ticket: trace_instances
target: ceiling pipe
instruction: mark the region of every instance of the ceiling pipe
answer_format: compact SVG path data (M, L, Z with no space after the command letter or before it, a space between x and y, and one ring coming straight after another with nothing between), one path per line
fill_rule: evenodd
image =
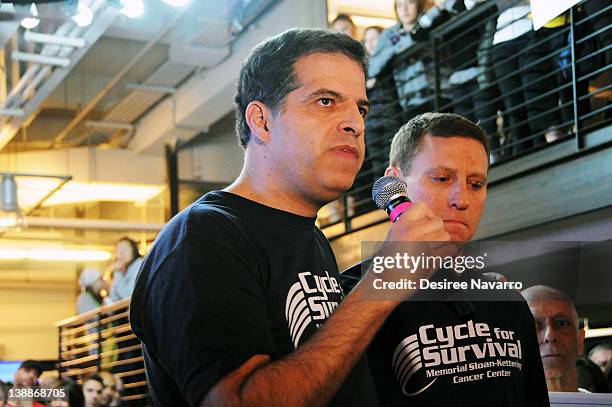
M12 116L23 117L25 112L21 109L10 109L0 108L0 116Z
M144 55L160 41L172 29L182 16L190 9L187 7L178 12L160 31L157 35L153 38L126 64L104 87L76 116L54 139L52 143L51 148L55 145L62 142L68 135L73 130L124 77L140 60Z
M48 34L38 33L30 31L26 31L24 34L24 40L30 42L68 46L76 48L81 48L85 46L85 40L81 38L72 38L63 36Z
M14 137L25 122L31 122L40 111L38 108L49 94L69 73L70 68L64 68L52 70L48 65L42 67L38 64L32 64L13 88L2 107L22 106L27 100L28 104L24 106L25 118L14 118L4 124L0 134L0 151L4 148ZM95 0L90 7L96 16L96 23L89 27L84 37L86 41L86 47L76 50L72 47L49 44L44 45L41 54L63 57L70 55L73 51L72 59L75 63L86 53L88 48L100 37L117 16L118 12L115 8L107 6L106 0ZM72 20L68 20L56 30L55 35L71 37L76 37L82 33L84 29L74 24ZM41 84L50 74L51 76L48 80Z
M38 54L28 53L17 51L13 51L11 55L14 60L20 61L31 62L43 65L53 65L63 67L69 66L71 62L69 58L63 58L44 55Z
M4 107L8 107L12 105L16 96L20 94L21 92L36 75L41 66L38 64L33 64L28 67L26 71L21 77L17 85L13 87L2 106ZM75 24L70 20L61 25L58 29L55 34L62 36L66 34L69 30L72 24ZM55 45L45 45L42 50L41 54L49 55L49 50L59 48Z

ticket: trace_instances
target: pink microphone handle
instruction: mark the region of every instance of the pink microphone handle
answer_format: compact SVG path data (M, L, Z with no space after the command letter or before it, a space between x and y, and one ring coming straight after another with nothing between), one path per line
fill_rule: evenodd
M389 215L390 220L394 223L399 217L403 212L405 210L412 206L412 202L403 202L394 208Z

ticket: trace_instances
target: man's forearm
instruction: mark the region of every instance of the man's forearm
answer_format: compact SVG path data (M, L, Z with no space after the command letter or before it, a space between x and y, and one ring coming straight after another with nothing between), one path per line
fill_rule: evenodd
M388 315L397 305L398 301L364 301L363 296L367 290L365 281L359 284L324 324L312 337L292 353L277 361L269 362L264 356L260 355L226 377L211 390L205 400L202 406L325 406L336 393Z

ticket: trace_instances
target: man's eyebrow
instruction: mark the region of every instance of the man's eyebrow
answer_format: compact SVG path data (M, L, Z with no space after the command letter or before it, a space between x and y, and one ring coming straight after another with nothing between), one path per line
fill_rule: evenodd
M458 172L456 170L451 168L442 166L438 166L438 167L431 168L431 172L439 170L442 170L454 173ZM487 178L488 177L484 174L477 172L468 175L468 177L472 177L474 176L479 177L485 180L486 182Z
M325 88L321 88L311 92L308 96L308 98L322 97L329 96L337 98L343 100L347 98L344 95L337 91ZM370 102L366 99L358 99L357 104L361 107L365 106L368 107L370 106Z

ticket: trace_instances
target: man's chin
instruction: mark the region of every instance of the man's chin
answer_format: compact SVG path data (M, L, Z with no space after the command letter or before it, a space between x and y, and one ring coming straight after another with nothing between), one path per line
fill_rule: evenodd
M556 364L548 364L544 362L544 367L545 377L548 379L559 379L563 377L563 374L565 369L563 367L559 366Z
M471 233L462 232L452 231L447 230L450 236L450 240L452 241L461 242L465 242L470 240L472 236Z

